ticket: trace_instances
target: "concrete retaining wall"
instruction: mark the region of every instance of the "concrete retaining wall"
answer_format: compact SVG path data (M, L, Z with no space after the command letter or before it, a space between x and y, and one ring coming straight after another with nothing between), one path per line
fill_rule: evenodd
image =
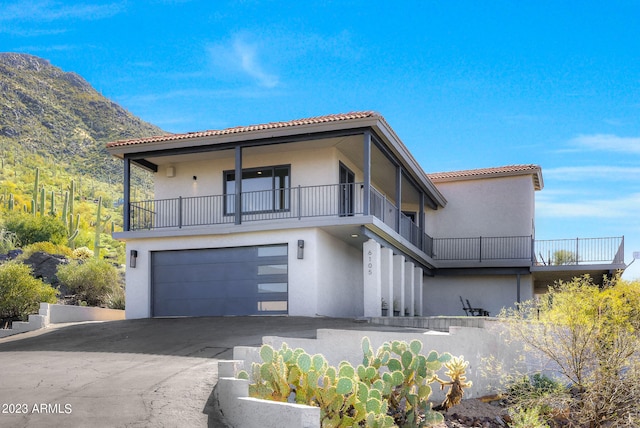
M219 361L219 377L215 392L216 400L227 425L233 428L279 428L283 427L300 428L320 428L320 408L318 407L256 399L248 396L248 381L236 378L237 372L243 367L242 361Z
M93 307L87 307L41 303L38 315L29 315L28 322L12 322L12 329L0 329L0 338L10 336L16 334L45 328L50 324L74 322L91 321L125 320L125 311L112 309Z
M467 370L467 379L473 381L473 386L465 391L465 398L474 398L494 393L500 389L499 380L485 376L486 358L491 356L508 371L517 363L516 349L508 346L501 337L502 327L496 320L486 318L479 321L484 327L451 327L448 333L433 331L404 332L392 331L365 331L318 329L317 339L265 336L262 343L269 344L278 350L284 342L291 348L302 348L309 354L322 353L331 365L338 366L341 361L348 361L354 366L361 363L362 356L361 343L363 337L369 337L372 346L375 350L386 341L399 340L409 342L416 339L423 343L423 355L433 350L440 353L448 352L455 356L463 355L470 364ZM266 411L263 400L247 399L244 391L248 389L248 382L234 379L238 371L244 367L249 373L253 362L261 362L258 347L239 346L234 348L233 356L235 361L220 364L220 379L216 388L216 395L222 412L231 427L260 426L269 418L262 418L255 424L247 418L261 412L276 412L279 416L287 404L280 403ZM307 425L307 406L303 406L305 416L291 416L290 422L278 426L299 427L315 427L319 425ZM435 387L431 398L435 401L443 400L446 392ZM287 412L297 412L289 407ZM319 423L319 415L315 420ZM444 377L443 371L439 374Z

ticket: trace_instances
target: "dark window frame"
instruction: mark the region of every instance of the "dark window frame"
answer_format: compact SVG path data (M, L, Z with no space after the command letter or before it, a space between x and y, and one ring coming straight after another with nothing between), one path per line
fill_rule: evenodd
M245 204L242 204L242 214L245 215L284 212L289 212L291 209L291 164L285 164L283 165L278 165L249 168L243 168L242 173L242 179L244 180L252 177L245 177L245 174L249 175L263 171L269 171L271 175L271 189L265 189L264 192L271 192L272 197L270 203L271 208L246 211ZM229 181L235 182L235 170L224 170L223 175L224 205L224 216L230 216L235 215L235 204L233 200L229 200L231 196L235 197L235 192L231 194L227 192ZM283 183L280 183L280 187L276 188L276 179L284 177ZM285 175L279 175L275 172L285 170ZM248 193L242 190L241 197ZM276 208L279 204L282 208Z

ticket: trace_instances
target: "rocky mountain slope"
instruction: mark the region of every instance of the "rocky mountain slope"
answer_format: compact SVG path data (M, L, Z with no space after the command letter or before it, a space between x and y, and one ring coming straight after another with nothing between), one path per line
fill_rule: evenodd
M65 164L71 173L88 174L101 181L110 183L120 181L122 166L120 162L111 158L104 148L107 141L164 134L160 128L139 119L115 103L104 97L78 74L64 71L45 60L31 55L15 53L0 53L0 148L2 157L6 157L7 152L37 154L47 159L53 158L55 162Z

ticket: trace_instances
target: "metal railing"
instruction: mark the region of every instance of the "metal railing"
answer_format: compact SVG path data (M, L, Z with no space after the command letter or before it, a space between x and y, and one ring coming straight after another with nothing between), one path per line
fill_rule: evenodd
M350 216L363 214L363 194L360 183L351 183L347 184L310 186L260 191L243 192L241 222L267 220L329 216ZM226 224L235 222L236 194L193 197L184 197L136 202L130 204L131 230L145 230L163 228L179 228L193 226Z
M463 261L504 260L531 260L532 240L532 236L509 236L505 237L481 237L459 238L433 238L433 243L432 258L436 260Z
M535 240L530 236L444 238L432 238L415 223L412 218L399 211L398 207L372 186L370 194L370 213L382 221L401 236L434 260L451 261L526 260L532 265L574 265L600 263L609 264L624 264L624 237L602 238L582 238L555 240ZM241 222L330 216L339 217L363 215L364 211L363 183L349 183L345 184L298 187L241 193L242 207ZM130 207L130 230L145 230L235 223L236 195L214 195L131 202Z
M601 263L608 264L624 264L624 237L608 237L606 238L583 238L552 240L536 240L534 248L534 264L551 266L572 265Z

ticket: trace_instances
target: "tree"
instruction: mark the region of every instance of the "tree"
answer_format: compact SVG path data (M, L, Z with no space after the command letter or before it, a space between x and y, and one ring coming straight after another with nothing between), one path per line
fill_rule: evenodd
M515 309L503 311L501 318L507 322L512 339L522 343L524 352L544 356L551 364L546 368L570 385L571 394L565 391L556 393L557 402L562 404L571 414L570 420L578 422L578 426L640 426L640 410L637 405L640 398L640 282L628 282L617 277L611 280L605 280L604 286L598 287L588 275L567 282L558 282L541 299L524 302Z
M578 260L575 253L567 250L559 250L554 252L552 260L552 265L570 265L577 264Z

